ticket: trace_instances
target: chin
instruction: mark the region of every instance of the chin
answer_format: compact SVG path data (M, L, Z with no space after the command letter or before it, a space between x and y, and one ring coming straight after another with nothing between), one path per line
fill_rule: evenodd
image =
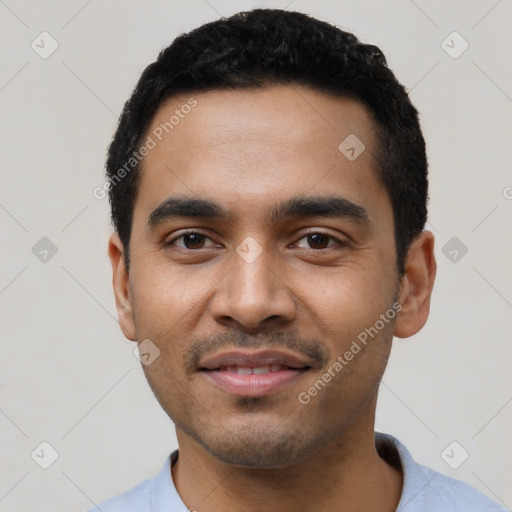
M254 438L248 438L244 435L242 439L232 439L203 446L210 454L225 463L235 466L256 469L272 469L283 468L291 465L299 459L301 454L294 439L290 435L289 438L272 439L267 436L265 440L261 442L255 442Z
M291 426L284 422L280 425L269 425L254 419L251 425L220 425L214 430L206 429L201 433L188 431L188 434L197 442L212 456L225 463L235 466L256 469L275 469L287 467L301 461L312 451L314 442L307 443L304 434L297 431L297 425Z

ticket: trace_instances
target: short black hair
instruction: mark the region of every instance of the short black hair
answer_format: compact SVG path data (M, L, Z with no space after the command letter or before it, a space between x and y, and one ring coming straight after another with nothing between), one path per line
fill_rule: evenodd
M155 114L164 101L174 95L223 89L232 90L265 87L278 84L303 85L328 94L358 100L368 107L374 120L377 137L376 172L392 203L398 274L403 275L406 255L412 241L423 230L427 215L428 185L425 142L420 128L417 110L412 104L405 89L397 80L381 50L375 45L361 43L354 35L303 13L274 9L255 9L211 22L178 37L143 72L131 96L125 105L108 152L106 168L113 225L123 244L126 265L129 266L129 248L134 206L141 169L140 162L133 158L142 144L143 138ZM131 169L125 165L129 160L133 164Z

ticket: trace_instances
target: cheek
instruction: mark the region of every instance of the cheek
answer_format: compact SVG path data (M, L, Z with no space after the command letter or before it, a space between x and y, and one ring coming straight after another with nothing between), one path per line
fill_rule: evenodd
M133 287L133 297L134 317L138 337L142 336L169 339L179 337L182 330L189 329L190 323L197 319L199 308L211 289L212 284L207 271L204 276L193 275L185 269L179 269L170 265L157 264L153 266L148 265L138 273L134 272Z
M374 324L379 318L390 307L393 296L393 286L389 278L375 265L362 266L356 265L338 270L334 273L318 281L313 291L307 292L307 300L306 309L312 312L318 326L324 329L325 336L333 341L334 348L341 350L355 337L366 328Z
M167 352L165 352L149 366L144 366L143 369L149 385L162 408L176 424L188 424L193 420L192 413L204 412L205 408L200 397L198 397L191 393L190 386L181 373L181 364Z

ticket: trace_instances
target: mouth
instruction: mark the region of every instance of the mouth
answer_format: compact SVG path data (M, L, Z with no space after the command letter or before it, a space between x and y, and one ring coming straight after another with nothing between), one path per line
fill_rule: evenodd
M262 351L258 352L238 351L232 351L213 356L202 361L199 371L209 382L222 391L230 395L248 397L266 396L283 389L292 384L304 374L312 368L310 362L300 355L292 353L279 351Z
M264 374L273 373L286 370L309 369L309 367L299 368L291 368L287 366L280 364L271 364L255 367L245 366L238 366L234 365L230 366L224 366L214 370L204 370L209 371L228 372L240 375L260 375Z

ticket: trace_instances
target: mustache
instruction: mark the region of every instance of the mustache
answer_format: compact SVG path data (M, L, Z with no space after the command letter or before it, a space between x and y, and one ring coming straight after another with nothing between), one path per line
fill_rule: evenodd
M187 373L195 373L198 369L200 360L206 356L227 347L260 349L261 348L288 349L305 355L312 360L317 368L321 368L325 367L329 359L329 355L328 351L320 341L314 338L305 338L289 332L273 330L253 336L241 331L233 331L208 337L194 338L191 343L184 357L184 366Z

